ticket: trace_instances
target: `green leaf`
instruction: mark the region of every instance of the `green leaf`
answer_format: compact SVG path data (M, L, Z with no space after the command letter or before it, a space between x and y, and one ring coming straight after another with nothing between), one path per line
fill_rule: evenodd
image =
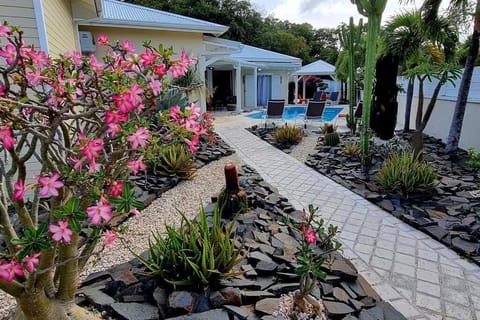
M72 230L78 234L81 232L81 224L78 219L74 218L72 218L69 225Z

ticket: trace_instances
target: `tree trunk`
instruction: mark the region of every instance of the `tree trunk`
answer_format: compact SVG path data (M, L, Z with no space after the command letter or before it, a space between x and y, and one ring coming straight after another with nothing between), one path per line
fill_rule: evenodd
M461 133L470 87L474 68L474 64L479 52L480 24L480 0L477 0L474 27L471 44L469 49L469 53L466 60L465 67L458 93L456 104L447 140L446 151L451 153L457 150Z
M100 317L76 305L74 301L64 301L56 299L51 299L46 296L43 290L29 294L25 294L18 298L17 299L17 308L13 320L93 320L100 320Z
M413 97L414 85L414 79L409 79L407 88L406 99L405 115L404 124L404 132L406 132L410 131L410 124L411 110Z
M398 91L397 84L398 58L390 53L377 60L376 67L376 82L372 107L372 116L371 127L381 139L386 140L391 139L394 135L398 109L397 95Z

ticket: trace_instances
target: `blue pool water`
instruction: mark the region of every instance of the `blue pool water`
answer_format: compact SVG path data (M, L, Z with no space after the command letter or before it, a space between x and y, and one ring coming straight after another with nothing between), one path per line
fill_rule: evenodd
M285 107L284 116L284 120L293 120L301 118L305 114L306 110L306 106L292 106L290 107ZM334 120L337 116L343 109L338 107L325 107L323 114L323 121L328 122ZM253 119L264 119L264 111L258 112L246 116Z

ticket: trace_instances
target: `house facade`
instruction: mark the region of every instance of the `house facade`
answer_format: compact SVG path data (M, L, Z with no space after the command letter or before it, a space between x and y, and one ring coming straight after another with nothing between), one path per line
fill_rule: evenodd
M227 31L229 27L205 21L114 0L0 0L0 22L8 21L9 25L21 27L26 42L40 48L55 57L64 52L71 51L80 51L85 54L94 54L101 57L104 49L96 47L96 40L99 34L107 35L111 41L122 40L131 40L139 50L143 42L151 40L153 45L161 43L166 47L172 46L177 53L184 50L198 59L197 70L201 80L206 84L206 90L199 90L194 100L200 105L202 110L206 110L207 96L212 95L216 85L222 84L225 96L235 97L234 102L237 111L264 105L263 100L273 98L288 98L288 77L302 65L300 59L245 45L238 42L217 38Z

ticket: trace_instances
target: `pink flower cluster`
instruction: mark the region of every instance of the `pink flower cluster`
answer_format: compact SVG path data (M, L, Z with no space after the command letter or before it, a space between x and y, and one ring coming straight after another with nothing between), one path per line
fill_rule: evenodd
M25 274L24 269L30 273L34 273L35 269L39 264L39 258L41 255L41 253L32 253L31 255L24 258L23 260L23 264L18 262L14 258L12 261L4 263L4 262L0 260L0 280L3 280L7 282L12 282L17 276L22 278Z
M181 128L181 129L170 135L183 137L183 142L188 145L190 152L195 153L200 143L200 139L202 136L206 136L211 140L215 139L211 133L213 130L213 120L207 112L200 115L200 108L192 104L191 104L182 111L179 105L171 107L168 113L167 120L177 129Z

